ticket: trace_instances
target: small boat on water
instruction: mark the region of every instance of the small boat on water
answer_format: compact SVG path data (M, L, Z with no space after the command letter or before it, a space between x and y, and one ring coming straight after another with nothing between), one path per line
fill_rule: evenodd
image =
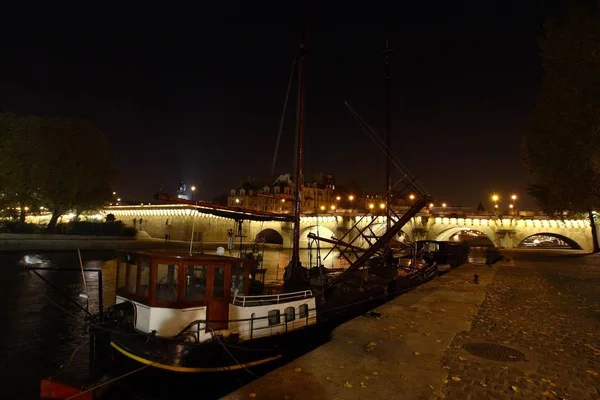
M188 373L233 371L266 363L280 358L285 349L317 326L317 301L312 291L276 292L265 294L253 263L239 258L211 255L191 255L181 252L147 251L143 252L122 252L118 258L116 304L109 309L100 328L108 332L110 346L117 354L146 365L170 371Z

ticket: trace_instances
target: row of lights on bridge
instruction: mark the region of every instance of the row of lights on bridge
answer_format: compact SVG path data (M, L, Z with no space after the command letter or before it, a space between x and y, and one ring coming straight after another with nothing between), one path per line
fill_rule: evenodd
M347 199L351 202L354 201L355 197L353 195L349 195ZM413 194L409 194L409 198L411 201L415 199L417 197ZM385 203L380 203L379 205L380 209L385 209L386 205ZM372 209L371 210L375 208L375 203L370 203L369 205L369 209ZM447 203L443 202L442 202L440 206L444 208L447 207ZM329 209L334 210L338 207L335 205L331 205ZM320 209L323 211L326 209L326 205L321 205ZM240 203L240 199L236 198L234 203L239 204ZM430 203L428 208L432 208L435 206L434 203ZM336 196L336 201L340 201L341 200L341 196ZM282 204L283 203L287 202L286 201L285 199L281 199ZM192 192L195 189L192 185Z

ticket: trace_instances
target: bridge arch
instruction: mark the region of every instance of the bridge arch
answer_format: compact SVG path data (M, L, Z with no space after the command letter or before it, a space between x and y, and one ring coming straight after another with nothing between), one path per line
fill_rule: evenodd
M300 234L299 245L302 248L308 248L308 234L313 233L323 238L329 239L335 235L333 231L326 227L322 225L316 226L318 225L314 225L303 229ZM321 248L329 248L333 247L330 243L321 242L320 245Z
M544 232L540 232L531 235L523 239L518 246L520 248L556 248L580 250L583 248L576 241L566 236L555 233Z
M258 241L260 237L264 238L264 243L275 244L283 245L283 236L277 230L269 228L265 229L264 229L257 234L255 238Z
M493 239L487 234L481 230L464 227L459 226L459 227L450 228L439 233L434 240L443 241L458 241L467 243L473 246L495 246Z

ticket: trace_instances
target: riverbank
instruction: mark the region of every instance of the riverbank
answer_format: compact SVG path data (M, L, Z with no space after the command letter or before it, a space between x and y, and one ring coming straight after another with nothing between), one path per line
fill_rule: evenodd
M374 310L380 316L376 318L361 316L340 326L333 332L331 341L308 354L258 379L229 395L224 399L245 399L252 397L259 399L342 399L387 398L428 399L442 392L445 380L449 379L447 367L440 361L458 333L470 330L472 321L485 297L487 286L492 282L499 268L513 263L500 262L491 267L469 264L460 267ZM479 276L479 284L474 283L474 274Z
M107 250L126 249L130 250L141 249L174 250L190 250L190 241L171 241L167 242L162 239L155 239L146 235L138 238L102 236L65 235L55 234L0 234L0 251L6 252L13 251L45 251L82 250ZM203 242L201 246L197 241L193 246L193 252L217 249L219 247L227 248L227 242ZM283 246L279 245L266 244L264 248L280 250ZM249 248L250 244L244 244L244 248Z

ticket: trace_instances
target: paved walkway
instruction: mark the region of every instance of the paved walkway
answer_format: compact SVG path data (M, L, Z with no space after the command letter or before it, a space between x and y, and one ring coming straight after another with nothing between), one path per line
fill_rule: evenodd
M493 279L498 267L465 265L376 309L383 316L378 319L361 316L335 329L331 341L308 354L264 376L224 398L229 399L319 399L430 399L435 391L439 393L449 372L439 361L458 332L469 330L472 320L485 296L485 288ZM473 284L473 274L480 274L480 284Z
M463 266L377 309L384 316L378 320L360 317L336 329L331 342L225 397L231 399L462 399L600 399L600 256L545 257L540 253L516 253L516 261L502 262L491 268L471 265ZM475 272L481 276L479 286L471 282Z
M455 399L506 399L510 398L535 399L541 398L570 399L600 399L600 260L597 256L579 257L550 257L542 261L533 261L542 258L515 254L516 262L501 267L493 284L489 286L486 298L473 322L471 329L456 336L442 360L449 373L440 398ZM523 362L517 353L504 362L492 361L473 356L465 350L469 343L485 343L497 344L518 350L526 356Z

